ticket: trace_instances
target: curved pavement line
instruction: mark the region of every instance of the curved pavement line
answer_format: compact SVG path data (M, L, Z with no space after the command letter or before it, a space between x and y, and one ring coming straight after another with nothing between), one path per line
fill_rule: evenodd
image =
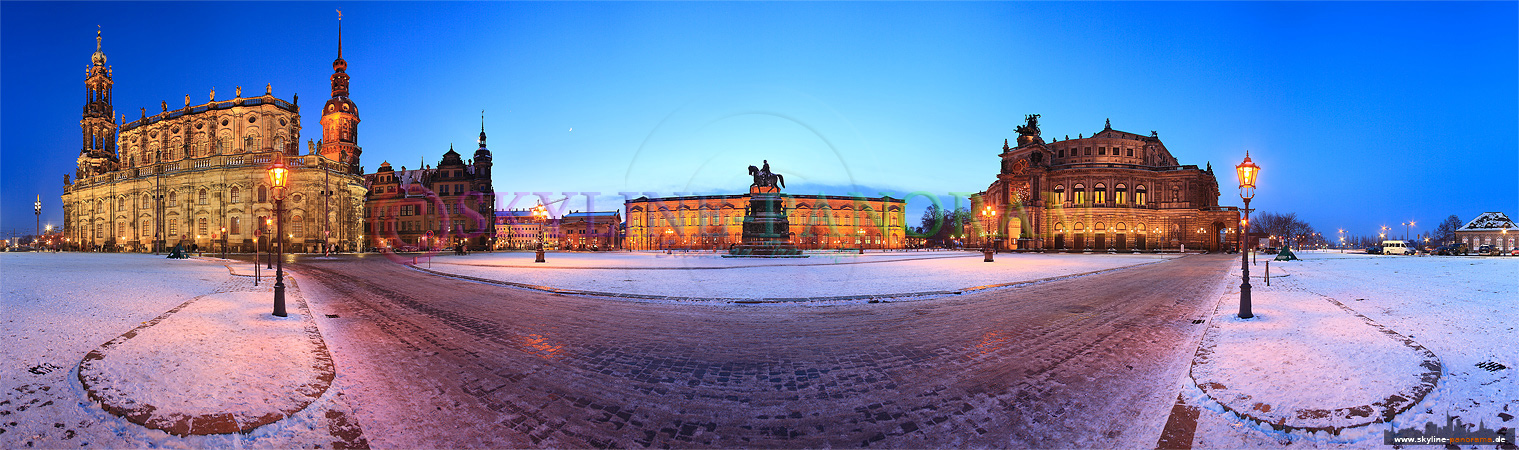
M256 418L238 417L230 413L209 414L190 416L179 414L156 414L156 406L144 403L138 404L129 399L122 405L112 403L96 389L94 383L100 375L94 374L92 362L105 359L105 352L137 336L139 332L155 325L204 297L224 293L217 292L195 297L132 329L90 351L76 366L77 378L89 398L107 412L147 428L161 430L176 436L247 433L259 427L270 424L300 412L325 394L335 377L335 368L332 357L311 316L309 306L299 294L291 296L297 308L304 310L305 334L315 345L317 380L306 385L316 394L304 398L298 407L265 414ZM298 291L292 278L289 288Z
M905 293L848 295L844 296L766 298L693 297L685 296L668 296L648 294L601 292L560 288L475 277L448 273L410 265L406 266L417 271L443 277L549 293L585 297L612 298L698 302L721 302L739 304L761 304L867 300L872 301L905 298L922 298L959 295L967 293L1017 287L1100 274L1181 259L1183 256L1125 266L1037 279L971 287L948 291L926 291Z
M1419 365L1425 369L1417 385L1403 387L1382 400L1369 404L1331 410L1319 409L1294 411L1297 419L1319 419L1331 417L1364 417L1364 422L1339 427L1329 426L1295 426L1286 423L1286 419L1271 420L1254 414L1259 409L1245 410L1232 408L1214 395L1214 391L1228 390L1226 386L1215 383L1199 383L1189 370L1189 377L1213 402L1241 419L1248 420L1259 425L1269 425L1273 430L1284 431L1302 430L1310 432L1325 432L1336 435L1346 429L1388 422L1420 401L1437 386L1443 370L1442 362L1434 353L1415 341L1388 328L1332 298L1318 293L1313 293L1334 304L1348 313L1360 318L1368 325L1421 354L1424 360ZM1200 342L1192 363L1194 369L1197 365L1197 360L1212 353ZM1216 330L1216 326L1210 326L1209 332ZM1265 411L1274 409L1265 404Z
M443 262L431 261L435 264L441 264L482 267L544 269L597 270L709 270L766 267L811 266L828 266L858 264L887 263L895 262L940 259L958 258L981 257L980 253L974 254L910 258L876 261L861 261L839 262L824 264L769 264L761 265L757 264L713 267L603 267L599 266L587 267L565 267L534 265L517 265Z

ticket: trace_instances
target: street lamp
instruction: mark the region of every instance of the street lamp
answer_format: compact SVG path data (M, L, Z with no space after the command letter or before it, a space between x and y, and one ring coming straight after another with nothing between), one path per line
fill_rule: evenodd
M280 160L276 160L273 166L268 169L271 183L274 187L275 206L274 221L276 228L275 237L281 237L283 233L281 216L284 191L289 173ZM274 286L274 316L287 317L285 301L285 287L283 281L282 261L283 257L283 240L277 240L276 271L276 282Z
M983 218L983 222L988 224L982 229L993 228L996 224L996 219L997 211L990 205L986 205L981 212ZM991 246L991 241L999 230L993 230L991 233L984 233L984 245Z
M273 269L273 261L272 261L274 252L265 251L266 261L266 269ZM273 218L266 218L264 226L264 230L267 231L273 228ZM269 239L265 241L272 246L276 244L276 239ZM270 237L278 238L278 234L275 234Z
M1405 234L1404 238L1407 239L1410 234L1411 225L1412 226L1416 224L1414 221L1410 221L1402 223L1405 227Z
M40 200L40 196L39 194L36 201L34 204L34 211L36 216L37 226L37 233L39 236L41 231L40 220L40 210L42 206ZM33 246L36 247L36 238L34 238Z
M540 223L540 232L539 241L537 246L535 263L545 263L544 236L547 220L549 216L545 206L540 203L536 206L532 208L532 218Z
M1240 195L1244 203L1244 223L1248 226L1249 205L1254 196L1255 192L1257 177L1260 167L1252 162L1247 153L1244 160L1240 165L1236 166L1239 183ZM1251 287L1249 281L1248 260L1242 252L1242 280L1240 298L1240 306L1238 317L1242 319L1248 319L1253 317L1251 310L1250 297ZM1248 233L1240 233L1240 243L1243 248L1243 236Z
M226 248L229 241L228 240L227 231L226 227L221 227L220 232L222 236L223 240L222 252L222 258L226 258Z

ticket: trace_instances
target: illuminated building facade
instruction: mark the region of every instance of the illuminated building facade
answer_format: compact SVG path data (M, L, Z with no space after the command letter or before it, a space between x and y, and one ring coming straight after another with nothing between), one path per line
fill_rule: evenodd
M1154 132L1147 136L1115 130L1109 124L1091 136L1045 142L1040 135L1036 115L1029 115L1026 124L1018 127L1017 146L1003 142L999 175L987 190L972 196L971 222L967 233L970 242L1003 248L1087 251L1146 251L1182 248L1213 251L1234 249L1240 217L1238 208L1217 205L1221 190L1210 166L1181 165Z
M357 164L359 152L356 141L330 155L309 142L306 156L299 153L301 122L296 98L288 101L274 97L269 85L263 95L244 96L239 86L231 99L217 100L214 88L207 103L192 104L188 95L182 108L170 110L164 101L160 112L150 117L142 107L140 119L129 122L115 113L112 103L112 71L101 48L101 36L97 32L97 47L85 77L86 99L82 120L83 142L73 180L64 177L65 236L71 248L117 251L149 251L175 246L251 251L255 245L266 249L270 230L259 232L275 207L267 170L279 158L291 171L285 197L285 228L290 251L317 251L325 244L337 249L358 248L364 189ZM346 61L335 60L333 101L345 102L356 121L356 110L347 99ZM322 118L324 123L348 113L329 113Z
M742 224L750 197L746 194L652 198L643 197L626 201L627 220L624 247L635 250L687 249L722 250L742 242ZM792 244L804 249L899 249L906 244L905 205L904 200L888 197L874 198L860 197L782 194L784 209L789 221Z

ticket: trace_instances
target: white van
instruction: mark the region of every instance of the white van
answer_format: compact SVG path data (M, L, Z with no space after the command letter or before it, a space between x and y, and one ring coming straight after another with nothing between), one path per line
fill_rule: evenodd
M1413 253L1413 249L1407 246L1404 241L1397 240L1382 241L1382 254L1387 255L1408 255Z

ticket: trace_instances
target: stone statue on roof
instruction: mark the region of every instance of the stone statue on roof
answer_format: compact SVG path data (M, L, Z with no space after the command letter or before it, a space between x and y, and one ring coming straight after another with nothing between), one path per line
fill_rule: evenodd
M1040 131L1038 123L1039 114L1030 114L1026 116L1026 124L1021 126L1016 127L1016 131L1021 136L1036 136L1040 135Z

